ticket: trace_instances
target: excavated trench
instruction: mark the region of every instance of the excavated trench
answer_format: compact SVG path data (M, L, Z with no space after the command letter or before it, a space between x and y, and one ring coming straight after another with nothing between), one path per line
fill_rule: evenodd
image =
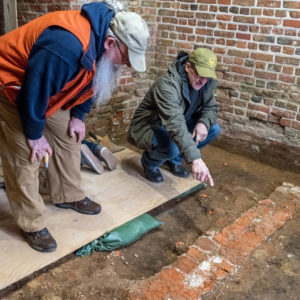
M162 268L174 262L178 256L187 251L188 247L202 234L209 230L218 231L235 220L244 212L261 200L266 198L283 182L289 182L300 186L300 174L274 168L241 156L235 155L213 146L209 146L202 151L204 158L212 173L215 183L215 187L195 192L178 200L172 200L149 213L153 216L164 223L161 227L152 231L136 242L118 251L108 252L94 252L92 255L80 258L72 254L51 266L34 274L18 283L0 292L0 297L7 299L113 299L126 299L125 292L132 285L159 272ZM260 250L256 250L244 269L224 283L217 286L216 291L205 295L206 299L238 299L280 299L288 296L292 299L299 299L300 289L300 263L299 240L300 217L296 217L280 230L268 241L270 249L276 249L270 257ZM293 253L293 268L287 264L288 253ZM274 288L279 298L270 298L269 295L274 295Z

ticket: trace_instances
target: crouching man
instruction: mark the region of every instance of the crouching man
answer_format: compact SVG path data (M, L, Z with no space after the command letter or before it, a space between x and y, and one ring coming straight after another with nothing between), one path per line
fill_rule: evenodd
M215 184L208 168L202 158L199 149L203 147L218 136L220 132L220 127L217 122L217 115L218 107L213 93L217 84L215 69L217 62L216 54L205 48L198 48L189 55L184 52L180 52L176 60L170 65L168 69L150 88L136 110L130 125L128 140L136 146L144 150L141 160L145 176L149 180L153 182L160 182L164 180L159 168L164 165L176 176L185 178L189 176L189 172L181 166L183 157L187 163L192 163L192 173L194 178L203 182L208 182L211 186Z

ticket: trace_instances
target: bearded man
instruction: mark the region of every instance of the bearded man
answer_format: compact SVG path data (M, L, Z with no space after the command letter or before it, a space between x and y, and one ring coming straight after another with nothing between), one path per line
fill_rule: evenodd
M131 12L115 11L111 5L111 1L106 1L110 3L98 2L83 5L81 11L63 11L51 13L36 19L0 38L0 136L1 146L0 150L7 195L15 220L23 235L30 246L37 251L46 252L54 251L58 245L46 227L44 215L44 203L39 192L39 177L41 162L45 156L50 155L47 177L48 191L52 202L59 208L69 208L84 214L99 214L101 209L99 204L87 198L80 186L80 146L85 134L84 115L90 111L92 105L100 106L109 100L118 80L120 65L132 66L137 72L144 72L146 68L145 61L145 53L149 32L146 24L139 15Z

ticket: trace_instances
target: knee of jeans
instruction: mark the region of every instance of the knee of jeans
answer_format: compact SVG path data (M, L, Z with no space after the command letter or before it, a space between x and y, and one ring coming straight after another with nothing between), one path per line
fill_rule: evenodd
M171 158L177 157L180 153L178 148L177 145L173 144L171 144L170 146L169 144L168 151L168 158L173 159Z
M210 130L209 134L213 140L215 138L221 133L221 128L218 123L217 123L213 125Z

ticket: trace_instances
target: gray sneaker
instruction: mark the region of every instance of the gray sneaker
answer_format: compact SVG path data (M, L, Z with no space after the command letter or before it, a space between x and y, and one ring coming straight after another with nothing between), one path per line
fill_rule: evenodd
M97 145L96 149L97 155L98 153L97 157L105 163L110 170L114 170L116 167L118 163L118 158L112 154L112 152L106 147L100 146L98 147Z
M102 174L103 172L103 167L101 162L91 151L87 145L83 144L81 144L81 164L82 166L86 166L92 169L98 173L98 174Z

